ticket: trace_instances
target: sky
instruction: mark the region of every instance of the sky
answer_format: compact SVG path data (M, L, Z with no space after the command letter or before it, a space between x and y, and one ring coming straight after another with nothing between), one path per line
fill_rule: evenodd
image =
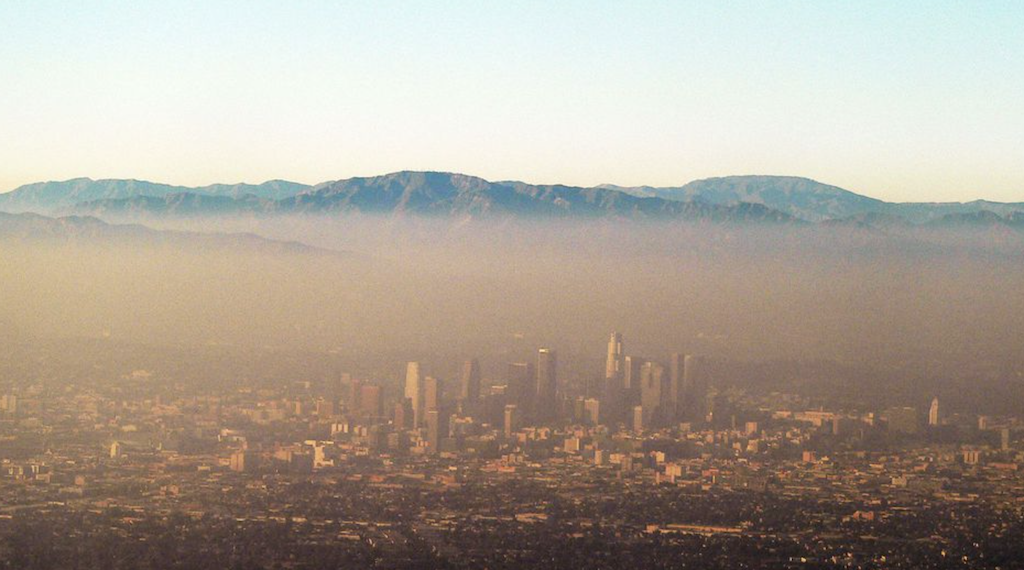
M282 179L310 183L403 170L437 170L540 183L672 186L705 177L739 174L802 175L871 196L894 201L1024 200L1024 3L1016 1L793 2L765 1L574 2L404 1L347 2L12 0L0 3L0 192L30 182L78 177L144 179L185 185Z

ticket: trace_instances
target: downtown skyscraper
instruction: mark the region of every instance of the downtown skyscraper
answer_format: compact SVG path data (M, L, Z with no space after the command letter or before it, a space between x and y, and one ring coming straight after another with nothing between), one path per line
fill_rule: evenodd
M708 412L707 406L708 390L708 376L706 368L706 360L703 356L688 354L683 358L683 369L681 393L681 420L693 422L699 422L704 420Z
M469 408L474 408L480 398L481 382L481 373L479 361L475 359L466 360L463 364L460 382L459 400Z
M611 383L615 381L621 384L621 379L623 372L623 362L624 356L623 339L621 334L617 332L612 332L608 343L605 374L606 383Z
M557 392L557 352L547 348L540 348L538 354L536 373L535 410L538 421L550 421L556 416L557 410L556 396Z
M424 393L419 362L409 362L407 365L406 377L404 389L404 396L410 403L413 413L412 427L415 428L422 425L424 418Z

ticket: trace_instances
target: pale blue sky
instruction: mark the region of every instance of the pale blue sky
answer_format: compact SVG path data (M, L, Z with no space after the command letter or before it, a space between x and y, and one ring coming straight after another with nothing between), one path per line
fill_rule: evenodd
M1024 2L1002 2L680 2L311 2L10 1L0 4L0 191L31 181L77 177L130 177L184 184L290 179L309 183L407 169L455 170L488 178L590 185L599 183L673 185L708 176L757 173L801 175L891 200L1024 200Z

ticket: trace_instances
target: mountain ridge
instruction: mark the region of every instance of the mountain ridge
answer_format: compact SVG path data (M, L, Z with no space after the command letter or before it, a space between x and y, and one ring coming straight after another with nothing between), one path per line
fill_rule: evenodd
M130 242L153 245L182 244L206 250L221 249L244 250L255 250L271 253L284 253L349 257L352 253L311 246L300 242L270 239L249 232L198 232L154 229L140 224L112 224L91 216L71 216L53 217L32 213L10 213L0 212L0 241L7 240L25 243L38 242L74 244L91 243L108 243L120 245Z
M1005 217L1024 210L1024 204L975 200L968 202L888 202L799 176L744 175L706 178L675 187L597 185L590 188L558 184L534 184L518 181L490 181L466 174L430 171L402 171L376 176L347 178L308 185L277 179L257 184L214 184L197 187L176 186L133 179L76 179L28 184L0 196L0 210L12 212L27 211L48 214L195 216L200 215L249 214L273 215L287 213L318 214L358 213L432 216L611 217L788 223L819 222L872 213L899 216L915 224L929 223L950 214L974 214L988 210Z
M458 217L618 217L642 219L675 219L695 221L781 223L804 223L785 214L760 205L720 205L640 197L612 190L556 185L541 186L490 182L482 178L456 173L402 171L381 176L352 178L322 183L288 197L277 200L264 200L251 195L240 198L183 193L85 201L64 209L63 213L97 215L120 214L124 215L313 214L341 214L346 213Z
M218 183L195 187L180 186L135 179L95 179L80 177L62 181L49 181L26 184L0 195L0 208L7 206L8 212L32 211L36 208L52 210L72 207L79 203L102 200L131 198L139 196L158 197L184 193L239 198L249 195L265 199L279 199L309 189L309 185L283 180L271 180L258 184L241 183L233 184Z
M725 205L743 202L760 203L802 219L815 222L874 210L880 207L883 201L803 177L792 176L743 175L718 177L695 180L678 187L615 187L621 191L681 201L700 200L715 204Z

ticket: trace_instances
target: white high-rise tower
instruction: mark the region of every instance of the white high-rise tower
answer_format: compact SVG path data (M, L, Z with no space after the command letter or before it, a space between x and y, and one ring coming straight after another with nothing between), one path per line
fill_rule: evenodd
M940 406L939 401L937 397L935 397L932 402L930 407L929 414L929 426L936 426L940 425L941 417L940 412Z
M617 332L612 332L609 341L607 351L606 372L605 376L606 380L620 380L623 372L623 346L622 335Z
M424 419L424 393L420 371L420 366L419 362L408 362L404 392L404 397L410 400L413 413L413 428L420 427Z

